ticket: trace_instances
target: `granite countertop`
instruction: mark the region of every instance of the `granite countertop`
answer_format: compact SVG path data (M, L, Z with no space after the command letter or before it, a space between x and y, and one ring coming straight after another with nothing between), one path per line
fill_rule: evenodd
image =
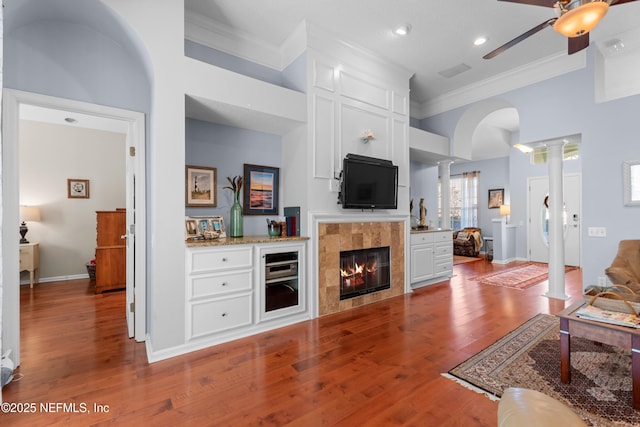
M424 233L434 232L447 231L454 231L451 229L444 229L436 228L432 228L430 229L413 229L411 230L411 234Z
M257 236L229 237L207 240L186 240L185 242L187 247L204 247L215 246L236 245L245 244L268 243L300 241L309 240L309 238L300 236L284 237L271 237L267 235L255 235Z

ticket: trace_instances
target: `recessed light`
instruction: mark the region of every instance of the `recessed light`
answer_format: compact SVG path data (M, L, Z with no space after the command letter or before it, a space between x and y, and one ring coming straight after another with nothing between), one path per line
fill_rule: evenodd
M408 35L411 30L411 25L409 24L402 24L393 29L393 33L397 35L404 36Z
M63 120L68 123L73 124L77 123L77 120L73 118L69 117L68 117Z
M475 46L479 46L484 44L487 42L487 38L485 37L479 37L474 40L474 44Z

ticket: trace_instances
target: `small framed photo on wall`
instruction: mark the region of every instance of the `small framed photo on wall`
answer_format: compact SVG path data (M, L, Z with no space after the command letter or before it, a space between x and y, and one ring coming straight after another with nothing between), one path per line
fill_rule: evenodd
M504 189L489 189L488 192L488 208L491 209L500 208L501 205L504 204Z
M68 198L90 198L90 194L89 179L79 179L71 178L67 180Z
M217 183L216 168L200 166L186 166L186 176L185 183L186 187L185 194L186 199L185 204L190 207L215 207L217 203L216 187Z

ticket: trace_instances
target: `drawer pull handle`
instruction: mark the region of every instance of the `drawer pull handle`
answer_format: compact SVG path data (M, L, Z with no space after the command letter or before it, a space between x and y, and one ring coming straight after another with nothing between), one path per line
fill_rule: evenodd
M222 259L222 262L226 262L227 260L226 256L225 258L224 256Z
M223 287L227 285L227 283L226 282L222 282L221 285L222 287L223 285Z
M225 313L222 313L222 317L226 317L227 315L226 311Z

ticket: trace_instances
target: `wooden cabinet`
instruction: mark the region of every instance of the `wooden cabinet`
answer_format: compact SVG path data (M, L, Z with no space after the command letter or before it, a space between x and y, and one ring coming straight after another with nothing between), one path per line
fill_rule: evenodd
M27 243L25 244L20 244L20 272L24 271L28 271L30 274L30 287L33 288L34 278L35 273L35 282L37 283L39 280L39 243Z
M122 209L118 209L114 211L97 211L97 235L96 258L96 293L100 293L107 290L122 289L126 287L126 242L121 236L126 235L126 210Z
M439 281L452 274L453 266L453 244L451 231L431 231L423 232L411 233L410 264L410 278L411 284L415 287L426 285Z

